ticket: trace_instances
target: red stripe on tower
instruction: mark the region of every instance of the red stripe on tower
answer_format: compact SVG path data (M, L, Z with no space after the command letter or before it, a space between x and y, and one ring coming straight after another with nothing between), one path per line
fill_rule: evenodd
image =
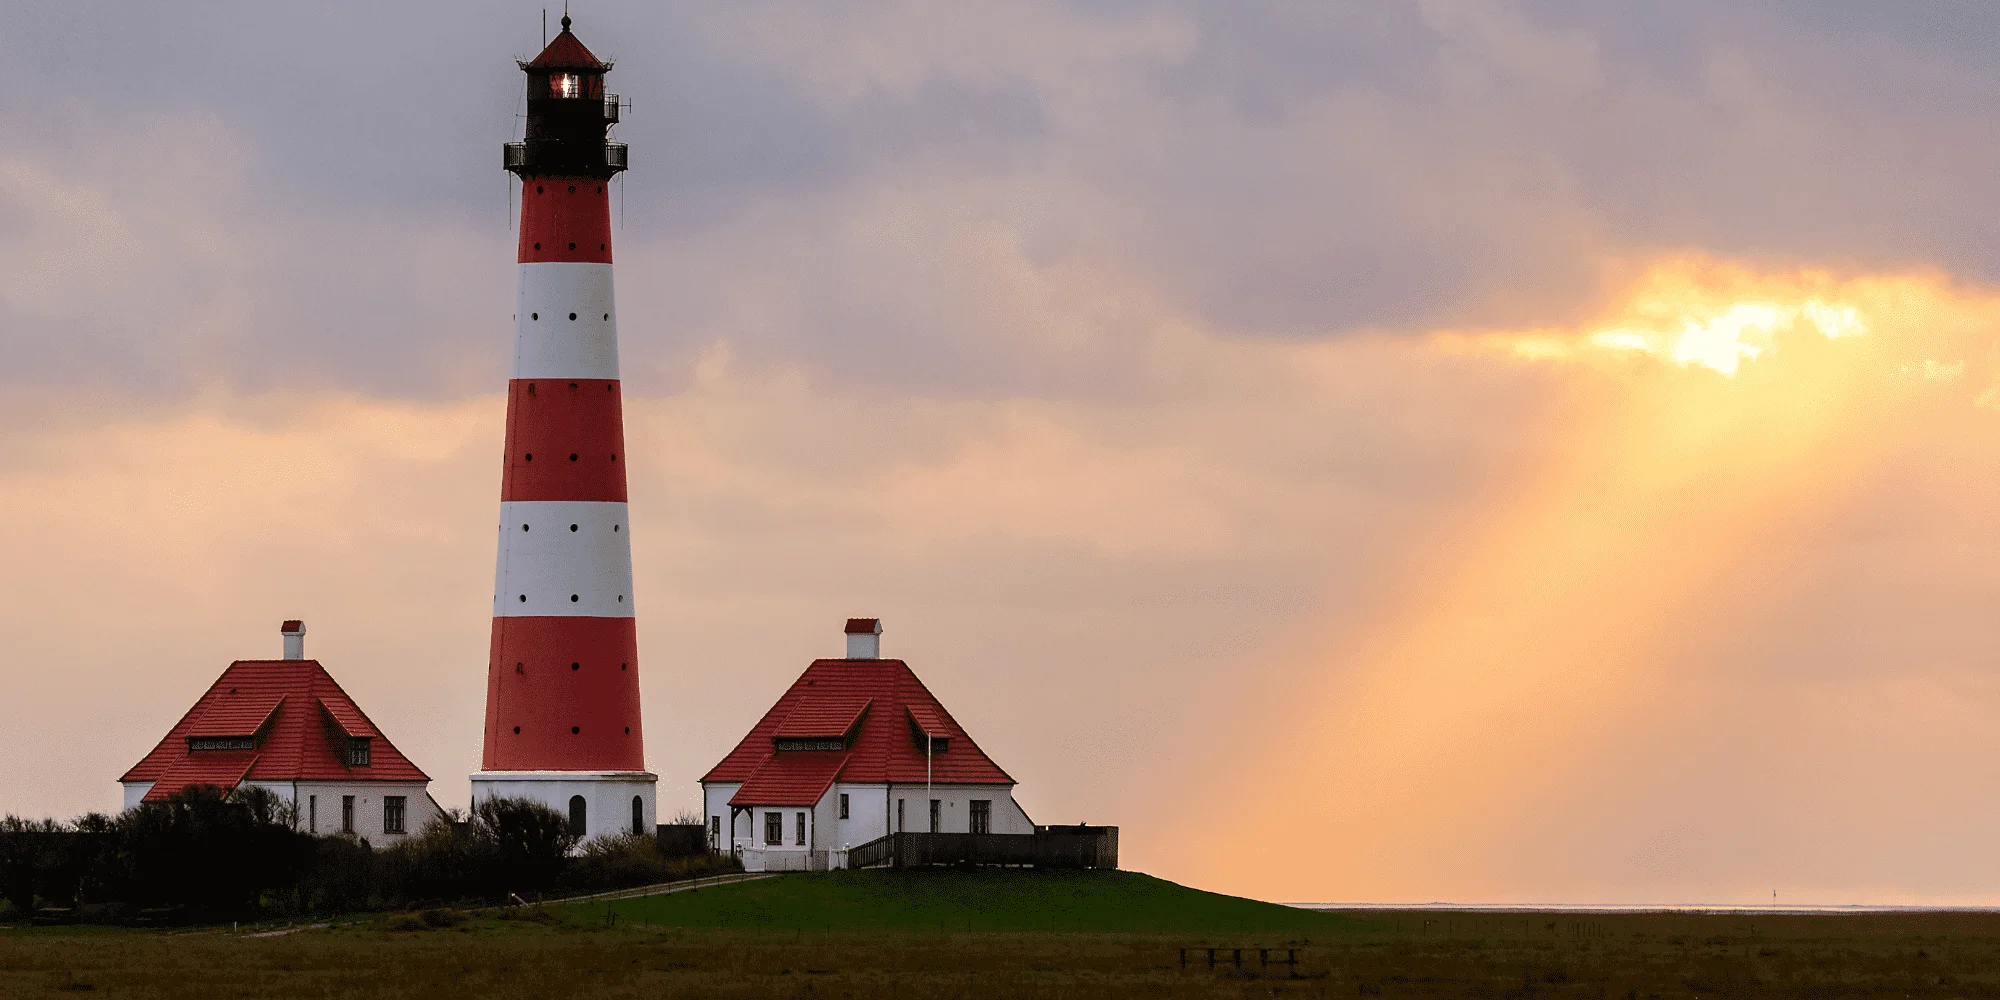
M645 771L642 734L613 280L608 181L626 166L625 146L607 141L608 128L618 120L618 99L603 90L609 68L577 40L565 15L560 35L522 68L527 77L527 122L524 140L506 145L505 166L522 181L515 352L509 392L482 766L472 777L474 802L504 796L539 800L564 813L585 836L652 831L655 776Z

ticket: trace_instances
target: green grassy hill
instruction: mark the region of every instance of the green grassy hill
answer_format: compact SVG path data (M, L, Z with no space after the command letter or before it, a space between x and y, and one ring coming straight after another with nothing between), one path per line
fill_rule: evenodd
M1366 921L1196 890L1134 871L931 870L873 870L794 874L668 895L566 906L577 919L604 919L607 910L615 911L619 923L642 922L658 926L787 930L1000 931L1060 931L1198 934L1248 933L1281 934L1296 938L1321 937L1368 928Z

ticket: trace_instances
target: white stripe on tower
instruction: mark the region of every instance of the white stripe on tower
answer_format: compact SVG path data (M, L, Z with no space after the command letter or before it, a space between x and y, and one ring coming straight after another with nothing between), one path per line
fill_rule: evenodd
M501 617L564 616L623 618L634 617L630 552L626 529L627 504L612 502L566 501L519 501L502 503L500 553L496 575L494 616Z
M520 264L517 304L517 340L512 376L516 379L545 378L617 380L619 376L612 265L608 263L547 261Z

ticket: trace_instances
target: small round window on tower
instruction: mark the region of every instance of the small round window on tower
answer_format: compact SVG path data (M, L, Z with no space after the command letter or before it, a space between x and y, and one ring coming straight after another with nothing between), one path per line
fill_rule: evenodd
M536 251L541 250L541 242L536 242L533 246Z
M572 734L576 735L580 734L580 726L572 726Z
M526 598L524 593L519 596L519 602L525 602Z
M513 729L514 734L520 734L521 730L521 726L514 726Z
M531 320L538 321L539 316L537 311L536 313L531 313Z
M529 531L530 527L528 524L524 523L521 527L524 532Z
M536 188L536 194L541 194L545 192L542 186L538 185Z
M580 596L576 594L572 594L571 601L574 603L578 602Z
M569 457L570 461L574 462L578 461L579 456L575 453L571 453Z
M578 524L571 524L570 529L573 533L579 530Z
M569 245L569 249L573 251L576 249L576 243L572 241Z
M532 462L532 453L526 453L524 457L525 461Z
M580 662L572 662L572 671L580 671Z
M577 313L571 312L569 316L570 321L575 321L577 317Z
M568 193L576 193L576 185L568 185Z

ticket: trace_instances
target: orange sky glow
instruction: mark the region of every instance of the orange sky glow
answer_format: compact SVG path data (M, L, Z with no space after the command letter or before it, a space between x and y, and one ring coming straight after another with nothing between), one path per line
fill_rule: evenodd
M1040 820L1122 822L1133 864L1213 888L1291 899L1755 897L1751 874L1688 882L1688 860L1645 877L1646 852L1582 866L1533 855L1551 823L1616 811L1602 799L1637 745L1661 746L1661 725L1707 740L1696 704L1726 688L1689 664L1688 643L1743 641L1773 609L1743 568L1785 559L1896 462L1981 463L1991 434L1997 298L1937 275L1837 276L1678 256L1655 261L1575 329L1453 332L1297 346L1235 343L1166 322L1151 343L1152 387L1124 403L881 400L715 353L684 392L633 400L634 491L651 754L666 812L806 658L833 650L840 617L868 611L889 619L888 650L909 657L1022 785L1021 799ZM49 734L22 804L56 812L108 807L115 778L228 658L270 654L278 618L303 614L319 654L457 805L475 753L498 398L429 406L345 396L243 398L215 395L173 413L99 419L77 410L51 428L9 434L0 497L25 525L5 574L20 599L6 614L28 662L81 662L65 684L35 686L12 725ZM1203 601L1131 602L1119 615L1038 605L1036 582L1081 573L1115 592L1177 566L1293 581L1313 601L1272 613L1220 648L1200 644ZM1412 509L1300 470L1320 456L1364 468L1384 449L1424 451L1482 470ZM1916 677L1894 689L1919 712L1966 712L1966 699ZM1226 788L1247 777L1215 810L1174 808L1185 781ZM112 736L72 748L57 737L90 718L113 718ZM1235 681L1192 703L1210 662ZM833 442L877 441L866 460L841 460ZM1308 864L1281 830L1317 830ZM1078 754L1108 762L1097 774L1064 766ZM1808 714L1825 721L1855 707L1843 701ZM1625 829L1612 835L1651 844L1661 833Z
M1656 261L1600 316L1575 330L1435 334L1431 350L1567 367L1584 386L1559 417L1549 456L1437 544L1376 622L1330 637L1298 663L1306 693L1257 725L1259 760L1286 760L1285 768L1260 768L1248 816L1260 830L1311 829L1328 833L1308 876L1281 837L1252 851L1226 849L1232 830L1183 828L1188 856L1226 857L1227 884L1255 893L1334 899L1423 899L1536 891L1507 885L1501 832L1544 826L1561 813L1564 781L1615 781L1600 770L1640 719L1685 690L1663 648L1687 622L1689 606L1733 564L1756 559L1789 529L1826 515L1896 447L1934 435L1942 422L1973 426L1988 440L2000 299L1933 275L1836 277L1816 271L1774 273L1696 256ZM1554 899L1605 896L1589 883L1547 886ZM1740 609L1755 614L1755 594Z

